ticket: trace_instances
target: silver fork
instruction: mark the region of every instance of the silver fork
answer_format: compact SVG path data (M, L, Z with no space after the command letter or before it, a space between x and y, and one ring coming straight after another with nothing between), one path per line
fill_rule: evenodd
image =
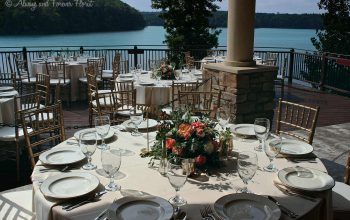
M93 220L99 220L107 213L108 209L108 208L104 210ZM115 198L113 202L114 203L119 199Z
M60 169L50 168L44 168L39 170L40 173L41 171L41 173L54 171L67 172L69 171L69 167L67 164L66 166Z
M205 208L207 215L208 216L212 217L214 220L218 219L219 220L223 220L220 216L215 214L210 205L206 205Z

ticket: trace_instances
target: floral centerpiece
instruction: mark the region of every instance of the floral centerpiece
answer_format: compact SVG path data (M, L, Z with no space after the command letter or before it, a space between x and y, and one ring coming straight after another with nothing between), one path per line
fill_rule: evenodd
M166 62L162 64L161 65L156 71L156 74L161 77L162 80L174 80L175 78L175 72L173 67Z
M171 116L171 120L166 120L159 125L156 141L152 148L151 155L155 157L160 158L164 152L165 147L168 158L174 157L189 158L194 159L197 168L201 168L218 167L220 164L219 155L220 157L220 134L214 127L218 124L206 117L197 118L191 117L191 113L188 111L179 110L173 112Z

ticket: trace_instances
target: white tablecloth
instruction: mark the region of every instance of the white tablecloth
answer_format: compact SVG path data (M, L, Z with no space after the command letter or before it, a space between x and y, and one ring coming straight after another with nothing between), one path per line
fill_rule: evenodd
M171 186L167 178L160 175L157 170L148 167L149 158L141 158L139 155L140 149L146 146L146 141L145 136L135 137L126 132L121 132L118 136L118 140L109 144L112 148L122 147L134 151L136 155L123 157L120 171L127 175L125 178L115 181L124 189L138 190L167 199L175 195L175 191ZM249 182L248 188L256 194L274 196L279 202L300 215L300 219L332 219L331 198L331 191L321 192L321 197L328 199L318 199L316 203L294 196L286 196L273 185L273 180L277 178L275 173L264 172L261 168L269 163L269 161L264 152L258 152L259 169L251 182ZM101 197L101 200L96 202L87 204L68 212L63 210L61 206L56 204L60 201L46 199L40 191L40 181L45 180L49 176L58 174L58 172L45 173L45 174L38 172L43 167L37 165L32 173L34 209L38 220L49 219L58 219L62 220L75 219L80 220L92 219L107 207L116 198L122 198L121 192L109 192ZM199 210L205 204L212 204L219 198L228 194L235 193L243 184L237 173L233 173L229 171L218 176L210 176L207 182L202 182L197 180L189 179L181 190L179 194L187 200L188 204L182 208L187 212L189 219L201 219ZM254 140L240 141L234 140L234 151L253 151L258 142ZM317 163L299 163L298 165L317 169L326 172L325 168L321 161L317 159ZM279 169L297 165L283 158L277 158L275 163ZM97 149L91 161L101 169L100 154L100 150ZM108 179L100 175L95 171L86 171L98 177L102 185L108 184ZM281 219L288 219L290 218L283 214ZM149 136L154 137L156 133L152 132ZM56 147L68 146L63 143Z
M16 111L14 107L14 97L1 97L1 94L0 96L0 123L4 123L6 124L13 125L15 120L15 111ZM17 96L19 92L15 91L10 91L15 95L13 96Z
M71 101L77 101L84 97L84 95L79 94L79 78L83 76L85 73L85 69L87 65L86 59L83 60L66 62L66 77L71 80ZM31 72L32 76L35 76L37 72L38 73L42 73L46 74L47 73L46 66L44 62L33 62L35 63L31 63Z

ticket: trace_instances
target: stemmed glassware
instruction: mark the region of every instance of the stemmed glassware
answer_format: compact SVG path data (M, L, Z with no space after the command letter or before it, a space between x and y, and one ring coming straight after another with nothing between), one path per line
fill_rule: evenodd
M101 137L102 141L102 144L97 146L97 148L105 150L105 149L109 149L109 147L106 143L105 145L105 138L108 134L110 129L110 121L109 116L99 116L95 117L95 126L97 134Z
M217 110L216 117L216 118L218 122L222 129L223 130L225 130L226 126L229 122L230 117L228 109L224 108L225 107L221 107Z
M97 140L97 136L96 131L90 131L85 131L80 133L79 138L79 146L82 152L88 159L88 163L83 166L82 168L86 170L91 170L96 169L96 165L92 164L91 161L92 160L91 157L94 153L96 149Z
M274 172L278 171L278 170L274 164L272 162L276 156L280 153L282 144L282 140L281 136L273 134L272 134L270 135L269 135L265 142L264 146L264 150L266 154L270 161L270 163L268 166L264 167L264 170L270 172Z
M181 187L186 183L187 179L187 173L185 169L184 168L184 159L178 158L173 158L168 161L168 167L167 176L169 181L171 185L175 190L177 194L173 197L169 199L169 202L176 207L179 207L184 205L188 202L186 200L178 195L178 193Z
M141 123L143 119L143 113L142 111L138 111L134 108L131 108L130 111L130 118L131 122L135 125L135 129L134 130L131 134L134 136L141 136L142 134L138 131L138 127Z
M111 191L115 191L120 190L120 186L114 183L114 176L117 172L119 169L121 165L121 160L122 160L121 156L121 152L119 150L115 150L109 149L111 150L102 150L101 153L101 158L102 166L104 170L110 179L110 180L109 184L105 186L105 189Z
M255 148L256 151L261 151L263 150L263 146L264 142L266 139L269 133L270 129L270 120L266 118L256 118L254 124L254 128L255 134L257 138L259 141L259 145L256 147Z
M142 69L141 64L137 64L136 70L135 73L136 71L137 80L140 81L140 77L142 72Z
M179 80L180 79L181 71L182 70L175 70L175 76L176 80Z
M252 179L256 172L258 167L258 161L256 153L247 151L242 151L244 152L239 153L237 162L238 166L238 173L240 177L245 185L243 188L238 190L238 192L245 193L250 193L250 192L247 187L248 185L248 181Z

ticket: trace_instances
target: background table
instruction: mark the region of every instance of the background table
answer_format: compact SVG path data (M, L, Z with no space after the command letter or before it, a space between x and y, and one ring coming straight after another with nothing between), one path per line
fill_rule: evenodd
M18 96L18 92L14 90L12 91L13 97L7 97L9 96L3 97L2 97L0 92L0 123L4 123L6 124L13 125L15 121L15 111L16 111L14 107L14 96ZM8 93L7 91L6 93Z
M66 77L71 80L71 101L77 101L84 97L79 94L79 78L85 75L85 69L87 66L87 60L85 59L80 59L82 60L65 62L66 64ZM45 62L32 62L31 65L31 75L34 76L38 73L42 73L47 74L47 72Z
M121 132L118 136L117 141L109 144L112 148L122 147L134 151L135 155L122 158L122 163L120 171L126 174L126 178L115 181L124 189L138 190L167 199L175 195L175 191L171 186L167 178L160 175L156 168L149 168L148 165L150 158L141 158L139 155L140 149L146 146L146 141L145 136L135 137L126 132ZM286 196L273 185L273 181L276 177L276 173L270 173L262 171L262 167L268 164L269 160L263 152L257 152L260 168L247 187L256 194L265 195L272 195L281 203L300 215L300 219L332 219L331 200L331 191L321 192L321 197L329 198L327 200L319 199L315 203L298 197ZM189 219L201 219L199 209L206 204L212 204L219 198L228 194L235 193L243 184L237 173L233 173L232 166L233 161L228 161L229 166L224 169L219 176L210 176L206 182L202 182L194 179L188 179L187 183L181 189L179 194L187 200L188 204L182 208L187 212ZM37 165L32 175L33 184L34 204L38 220L45 219L91 219L95 217L109 205L116 198L122 198L121 192L109 192L101 197L100 201L87 204L69 212L63 211L60 205L54 205L59 201L51 200L47 200L40 191L40 182L44 180L49 176L58 174L58 172L46 173L40 173L39 171L42 166ZM254 151L254 146L258 145L258 141L252 140L240 141L234 140L234 151ZM326 172L325 168L320 160L316 159L317 163L298 163L298 165L317 169ZM279 169L297 165L284 158L278 158L275 162ZM101 169L101 163L100 150L97 149L91 161ZM108 183L108 179L96 173L96 171L83 171L89 172L98 177L101 183L101 188ZM64 142L56 147L68 146ZM156 132L152 132L149 136L154 137ZM289 217L282 215L282 219L289 219Z

